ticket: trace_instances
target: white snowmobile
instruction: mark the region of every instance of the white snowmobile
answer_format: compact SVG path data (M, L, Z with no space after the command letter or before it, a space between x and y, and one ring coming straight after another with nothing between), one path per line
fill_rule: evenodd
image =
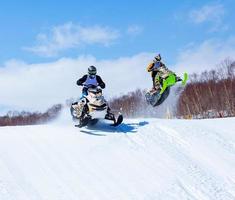
M102 89L100 87L96 87L92 86L93 87L88 87L88 95L83 98L80 102L74 102L71 106L70 111L74 121L78 121L78 124L74 126L81 128L88 125L95 125L99 120L100 119L104 119L113 121L113 124L110 126L117 126L121 124L123 120L123 116L119 111L117 117L114 116L116 115L112 113L110 108L109 107L107 102L104 97L102 93ZM83 109L82 111L78 110L80 109L80 105L78 105L82 103L84 104Z

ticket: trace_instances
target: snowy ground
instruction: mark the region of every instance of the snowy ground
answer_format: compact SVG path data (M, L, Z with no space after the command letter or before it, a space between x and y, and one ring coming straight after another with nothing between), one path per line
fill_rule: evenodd
M150 119L125 120L123 125L117 128L113 128L99 124L95 128L89 129L83 128L81 131L62 119L56 123L47 125L19 127L6 127L0 128L0 200L159 200L164 199L191 200L230 200L235 199L235 118L226 119L202 120L197 121Z

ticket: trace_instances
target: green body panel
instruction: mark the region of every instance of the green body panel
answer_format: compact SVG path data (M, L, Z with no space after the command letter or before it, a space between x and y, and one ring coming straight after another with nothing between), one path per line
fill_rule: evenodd
M161 88L160 94L162 94L165 90L166 88L171 86L175 85L176 81L176 77L175 74L171 73L173 74L171 74L164 80L163 81L162 90Z
M161 94L165 91L167 87L170 87L176 84L177 80L176 79L176 75L173 73L171 74L164 80L163 79L163 83L160 93ZM188 74L186 73L184 73L184 78L182 80L182 85L185 86L188 79Z

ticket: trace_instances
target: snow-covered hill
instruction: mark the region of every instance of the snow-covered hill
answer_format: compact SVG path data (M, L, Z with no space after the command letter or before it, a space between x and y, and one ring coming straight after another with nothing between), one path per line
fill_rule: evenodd
M99 124L90 130L84 128L80 131L70 123L58 121L57 123L37 126L15 127L6 127L0 128L0 200L133 200L159 200L164 199L191 200L230 200L235 199L235 118L228 119L200 120L177 120L145 119L125 120L123 125L117 128L106 126Z

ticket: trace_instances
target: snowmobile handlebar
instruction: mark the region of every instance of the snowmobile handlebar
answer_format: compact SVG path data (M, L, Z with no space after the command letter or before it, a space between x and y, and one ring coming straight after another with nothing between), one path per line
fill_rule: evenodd
M88 85L82 84L83 87L85 87L89 89L90 88L97 89L101 89L102 91L102 89L99 85L97 86L90 84Z

